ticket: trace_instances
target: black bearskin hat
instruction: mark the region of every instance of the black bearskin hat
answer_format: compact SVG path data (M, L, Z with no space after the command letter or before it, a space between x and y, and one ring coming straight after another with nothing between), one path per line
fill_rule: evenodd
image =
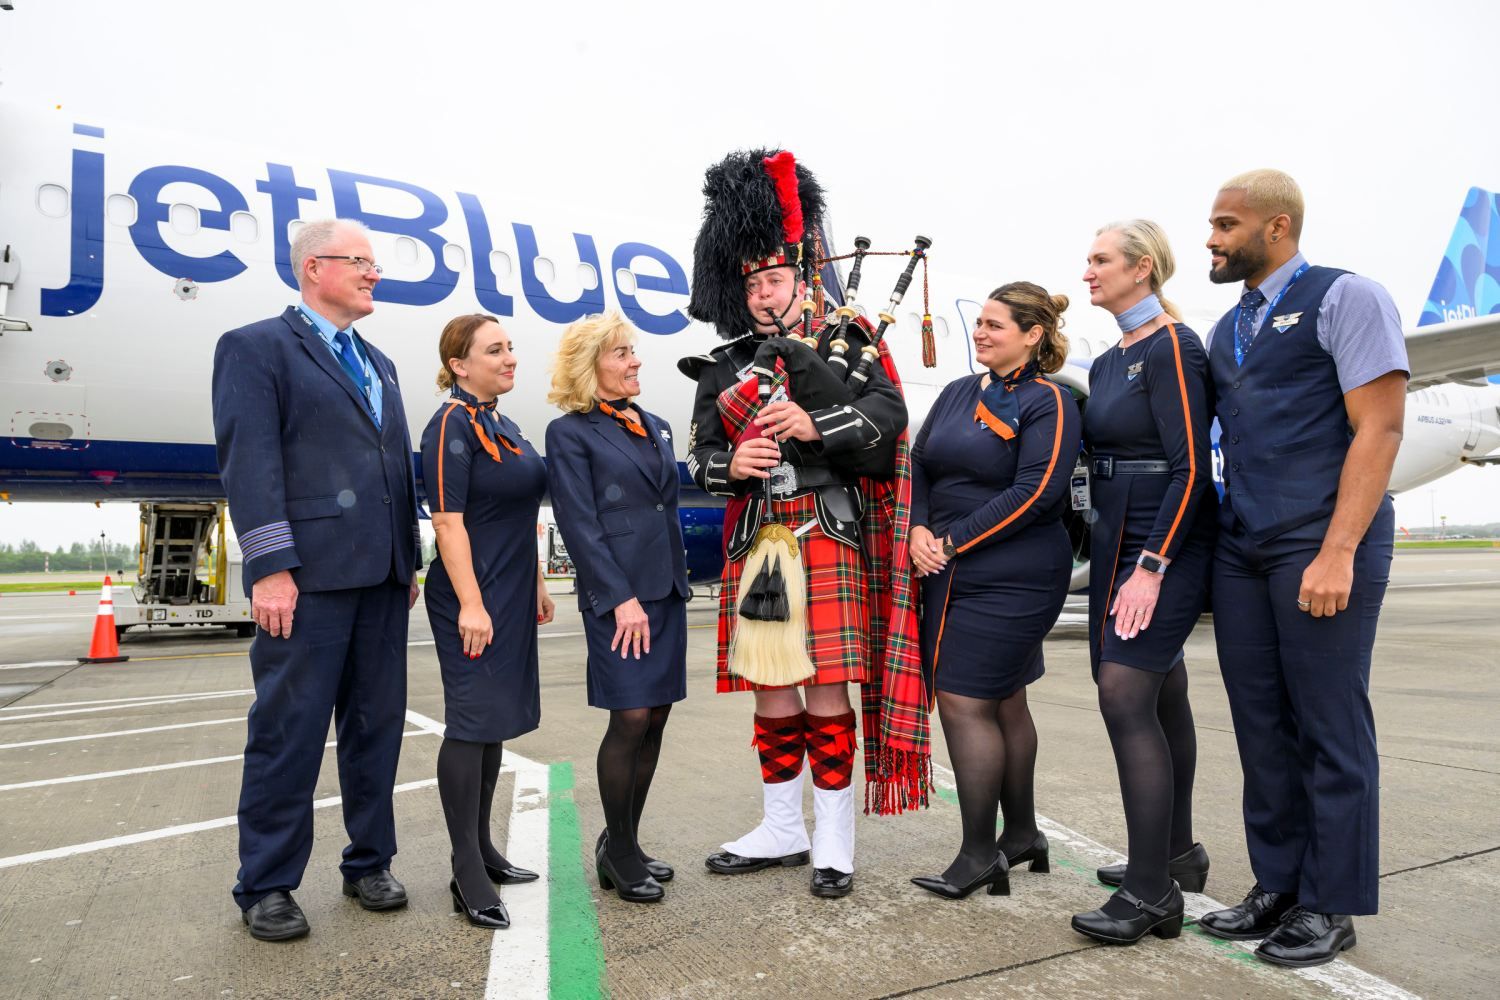
M706 199L703 222L695 242L693 272L688 312L692 318L714 325L719 335L727 341L749 332L753 321L745 305L744 278L749 274L775 266L799 266L806 275L810 270L815 252L814 236L821 231L825 205L823 192L814 175L786 151L757 149L736 151L707 170L703 190Z

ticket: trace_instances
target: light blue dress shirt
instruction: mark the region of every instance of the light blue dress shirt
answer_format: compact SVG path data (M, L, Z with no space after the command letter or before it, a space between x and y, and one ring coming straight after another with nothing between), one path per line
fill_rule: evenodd
M380 424L380 416L383 412L383 386L380 374L374 367L359 338L350 327L344 331L350 338L357 354L364 367L364 373L370 387L369 402L374 415L377 428ZM338 331L332 323L312 308L304 301L297 306L312 322L319 335L342 366L341 351L334 339Z

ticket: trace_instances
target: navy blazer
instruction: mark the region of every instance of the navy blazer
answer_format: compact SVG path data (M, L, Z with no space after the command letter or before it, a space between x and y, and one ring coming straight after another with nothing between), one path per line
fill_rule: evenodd
M579 609L602 617L633 596L644 603L674 594L685 599L690 593L678 507L679 482L669 426L657 417L641 409L645 430L659 445L654 451L639 447L614 420L595 409L585 413L567 413L552 421L546 430L545 443L550 497L555 517L576 570Z
M408 584L421 564L412 448L395 370L390 360L366 340L362 342L383 385L382 418L378 428L360 389L299 309L290 306L282 315L227 332L217 341L212 378L212 407L219 468L243 557L243 583L248 596L255 580L289 568L300 591L326 591L371 586L391 578Z

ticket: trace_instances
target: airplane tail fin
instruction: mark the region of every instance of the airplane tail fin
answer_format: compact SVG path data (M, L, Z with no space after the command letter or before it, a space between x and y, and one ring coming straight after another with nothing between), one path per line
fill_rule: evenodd
M1419 321L1418 326L1447 322L1500 312L1500 199L1493 193L1474 186L1469 190Z

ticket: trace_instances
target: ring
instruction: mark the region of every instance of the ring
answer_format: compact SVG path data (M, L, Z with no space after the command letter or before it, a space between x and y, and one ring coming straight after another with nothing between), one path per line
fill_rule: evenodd
M1299 600L1295 603L1301 608L1306 609L1311 607L1311 601L1306 601Z

